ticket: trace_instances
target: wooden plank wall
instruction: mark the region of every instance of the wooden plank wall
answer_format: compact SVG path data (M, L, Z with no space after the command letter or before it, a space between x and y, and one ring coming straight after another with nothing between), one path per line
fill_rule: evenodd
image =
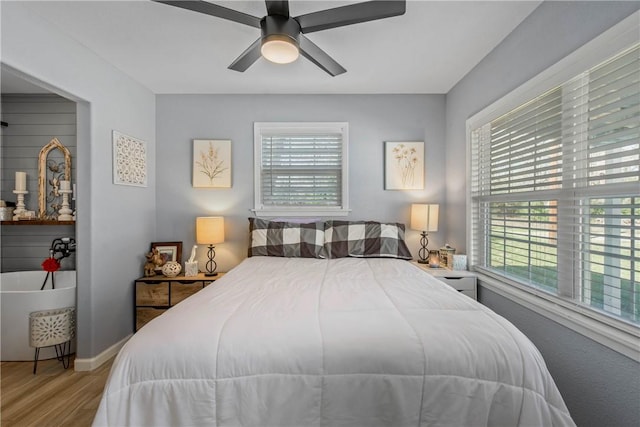
M9 125L2 128L1 147L2 166L0 196L2 200L16 202L16 197L12 192L15 185L15 171L27 171L27 189L29 193L25 198L25 203L28 210L38 211L38 155L42 147L55 137L70 150L72 161L72 184L76 182L76 144L76 103L56 95L40 94L11 95L3 94L1 101L1 119ZM42 270L41 263L48 255L49 248L53 239L59 237L75 237L75 227L67 225L49 225L45 226L29 225L2 225L0 235L1 257L1 271ZM75 269L75 255L62 261L62 269ZM75 206L75 202L71 202L72 210Z

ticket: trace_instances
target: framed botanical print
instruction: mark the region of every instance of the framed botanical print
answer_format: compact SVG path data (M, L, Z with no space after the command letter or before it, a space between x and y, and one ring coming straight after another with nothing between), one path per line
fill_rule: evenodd
M193 140L193 178L192 185L196 188L231 188L231 140Z
M385 190L424 190L424 142L385 142Z

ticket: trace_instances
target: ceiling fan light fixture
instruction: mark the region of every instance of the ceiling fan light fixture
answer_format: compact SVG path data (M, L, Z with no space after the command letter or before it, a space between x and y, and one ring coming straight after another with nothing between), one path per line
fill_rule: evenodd
M286 35L276 34L266 36L262 40L261 53L264 58L272 62L279 64L287 64L295 61L299 56L299 48L294 39Z
M243 72L261 57L278 64L286 64L294 62L300 54L333 77L347 72L343 67L305 36L304 34L402 15L406 12L406 0L381 1L371 0L317 11L294 17L290 15L289 0L265 0L267 14L261 18L203 0L152 0L156 2L224 19L260 29L261 35L227 68L239 72Z

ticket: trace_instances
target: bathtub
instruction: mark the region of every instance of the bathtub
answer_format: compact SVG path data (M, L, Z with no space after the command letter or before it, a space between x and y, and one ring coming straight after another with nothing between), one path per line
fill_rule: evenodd
M51 280L50 276L44 290L40 290L46 274L45 270L16 272L0 273L0 333L1 361L33 361L35 349L29 346L29 314L34 311L71 307L76 305L76 271L55 271L55 289L51 289ZM39 360L56 357L54 347L40 349ZM75 351L75 342L72 342L72 352Z

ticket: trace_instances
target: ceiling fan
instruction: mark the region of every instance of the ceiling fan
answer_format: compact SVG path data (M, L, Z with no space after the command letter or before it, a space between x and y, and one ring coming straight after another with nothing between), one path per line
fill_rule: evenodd
M406 0L370 1L353 4L291 17L289 13L289 0L266 1L267 15L261 18L201 0L152 0L157 2L225 19L261 29L261 36L238 57L228 68L235 71L244 72L261 56L273 62L283 64L290 63L296 60L300 54L334 77L347 71L344 68L303 34L395 16L404 15L406 8Z

